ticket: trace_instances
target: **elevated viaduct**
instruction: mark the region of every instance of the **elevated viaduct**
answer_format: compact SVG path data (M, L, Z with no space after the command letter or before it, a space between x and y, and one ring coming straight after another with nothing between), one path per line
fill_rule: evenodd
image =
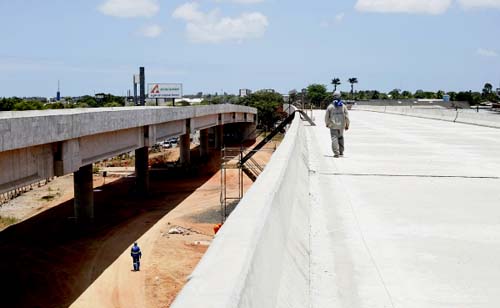
M362 110L354 106L351 112L351 128L346 134L346 158L334 159L331 151L329 131L323 124L324 111L315 111L313 115L318 125L313 127L296 117L285 138L260 176L228 219L172 306L176 308L293 307L384 307L425 308L444 307L500 307L499 283L500 271L500 121L499 115L488 115L442 109L436 110L361 106Z
M190 133L200 130L200 156L208 155L208 137L210 130L214 136L214 148L221 148L223 142L224 128L238 130L243 137L254 138L256 115L256 108L226 104L220 105L189 107L137 107L55 110L10 112L0 112L0 193L51 177L74 173L75 207L75 217L80 220L92 220L93 214L92 163L124 153L135 151L135 161L137 190L141 193L146 193L148 189L148 148L157 142L172 137L180 136L180 159L182 164L190 164Z

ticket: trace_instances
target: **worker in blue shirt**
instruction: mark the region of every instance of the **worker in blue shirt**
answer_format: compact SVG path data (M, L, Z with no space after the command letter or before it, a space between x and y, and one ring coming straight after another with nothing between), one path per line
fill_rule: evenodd
M140 259L142 255L141 251L136 241L131 249L131 255L133 259L133 265L134 271L139 271L140 269Z

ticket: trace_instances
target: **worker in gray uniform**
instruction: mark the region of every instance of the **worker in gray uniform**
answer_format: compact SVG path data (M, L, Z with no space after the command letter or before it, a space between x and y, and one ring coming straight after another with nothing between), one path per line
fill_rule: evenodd
M332 144L331 144L335 159L344 155L344 130L348 130L350 122L347 108L341 99L341 95L336 91L333 95L333 100L328 106L326 110L325 117L325 124L330 130Z

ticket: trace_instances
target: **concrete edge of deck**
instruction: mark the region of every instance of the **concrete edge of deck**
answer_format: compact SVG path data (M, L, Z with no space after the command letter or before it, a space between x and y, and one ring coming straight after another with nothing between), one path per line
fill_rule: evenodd
M246 115L250 115L252 123L257 113L257 109L252 107L228 104L179 107L124 107L102 108L88 108L53 110L23 111L0 111L0 152L66 140L79 138L85 136L100 134L121 130L132 129L152 125L157 125L190 119L196 119L200 121L207 117L221 115L219 124L239 122L247 122Z
M280 306L301 307L309 307L310 298L309 293L310 242L309 237L310 222L308 153L304 127L299 117L296 117L285 138L264 171L236 208L218 234L207 252L189 278L188 282L171 307L275 307L278 302Z

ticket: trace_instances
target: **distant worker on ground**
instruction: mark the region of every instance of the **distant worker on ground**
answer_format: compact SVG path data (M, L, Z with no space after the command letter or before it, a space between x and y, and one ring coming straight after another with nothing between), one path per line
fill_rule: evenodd
M336 158L343 156L344 152L344 129L348 131L350 122L347 108L341 99L341 95L336 91L333 95L333 100L328 106L326 110L325 119L325 124L330 130L332 144L331 144L335 159Z
M131 249L131 255L133 259L133 270L136 271L140 271L140 261L142 254L137 242L136 241Z

